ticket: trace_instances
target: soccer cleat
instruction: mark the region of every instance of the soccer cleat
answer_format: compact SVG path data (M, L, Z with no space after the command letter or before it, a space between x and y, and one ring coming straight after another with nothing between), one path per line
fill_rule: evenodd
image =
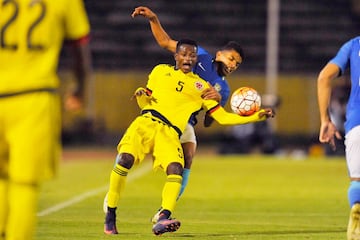
M162 207L161 207L151 219L151 223L154 224L156 224L158 222L161 211L163 210Z
M104 227L104 233L108 235L118 234L118 232L116 226L116 217L115 212L110 212L109 210L106 214L105 222Z
M163 220L159 220L155 225L154 223L152 230L155 235L160 235L167 232L174 232L178 230L181 224L180 221L179 221L175 219L161 219Z
M347 231L347 239L350 240L360 240L360 203L355 203L352 207L350 213L349 221Z

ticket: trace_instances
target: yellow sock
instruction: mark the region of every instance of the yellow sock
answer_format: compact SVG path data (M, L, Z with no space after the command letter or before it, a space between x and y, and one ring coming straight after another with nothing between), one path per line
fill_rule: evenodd
M182 180L182 176L178 175L168 175L166 181L166 182L163 188L162 195L162 205L161 205L163 209L166 209L172 212L175 209L177 197L178 197L181 187Z
M35 228L37 221L37 217L36 215L39 191L38 186L29 184L9 183L9 207L6 231L6 240L32 240L35 232Z
M7 213L8 205L8 181L9 180L0 178L0 220L0 240L5 232L6 224Z
M118 207L117 206L118 202L121 194L125 186L126 182L126 178L129 171L129 169L123 167L118 164L116 164L110 175L110 182L108 194L108 206L112 208Z

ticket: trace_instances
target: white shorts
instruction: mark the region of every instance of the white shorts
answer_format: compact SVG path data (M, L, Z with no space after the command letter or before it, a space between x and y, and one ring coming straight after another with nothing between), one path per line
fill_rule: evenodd
M180 138L180 140L181 144L189 142L191 142L195 144L197 144L195 133L194 127L190 124L188 123L186 126L186 127Z
M345 151L347 164L349 175L352 178L360 178L360 126L357 126L352 129L346 134L345 139Z

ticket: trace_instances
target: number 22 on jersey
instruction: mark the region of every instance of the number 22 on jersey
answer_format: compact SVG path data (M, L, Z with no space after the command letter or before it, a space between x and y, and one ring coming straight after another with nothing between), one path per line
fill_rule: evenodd
M27 1L27 5L22 3L26 1L8 0L1 0L0 13L0 48L4 50L15 51L19 49L23 45L28 51L36 51L43 50L46 46L44 35L47 36L40 27L46 15L47 9L45 2L40 0Z

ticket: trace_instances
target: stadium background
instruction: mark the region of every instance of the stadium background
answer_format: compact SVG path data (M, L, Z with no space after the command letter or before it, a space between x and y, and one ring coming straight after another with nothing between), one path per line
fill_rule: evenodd
M87 107L84 111L70 114L64 112L64 144L77 143L115 144L128 125L139 112L135 102L130 100L133 90L146 83L148 73L157 63L174 63L172 55L157 45L150 31L148 22L142 18L132 19L130 15L136 6L145 5L153 9L158 15L166 31L173 39L191 38L213 53L228 40L238 40L245 50L246 59L237 72L227 78L232 89L247 85L254 87L262 94L266 93L266 45L268 0L242 0L172 1L158 0L154 1L112 0L85 0L92 28L92 37L91 44L95 77L87 89L88 98ZM316 78L319 71L336 52L343 42L358 34L359 20L357 1L343 0L319 1L305 0L301 1L288 0L280 1L279 28L278 74L276 92L281 99L282 103L273 122L275 132L283 144L294 144L306 147L317 141L317 136L319 124L316 94ZM215 124L210 128L205 130L199 123L197 127L198 137L203 141L216 141L226 127ZM71 59L63 50L60 65L60 75L64 82L66 88L72 87L72 77L68 71L71 66Z

